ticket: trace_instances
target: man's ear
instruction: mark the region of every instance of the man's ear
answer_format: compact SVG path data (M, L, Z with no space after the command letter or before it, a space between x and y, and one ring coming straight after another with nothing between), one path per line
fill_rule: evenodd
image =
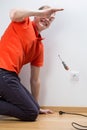
M39 19L39 17L38 16L34 16L34 21L38 21Z
M37 16L34 16L34 20L38 19L37 18Z
M36 16L34 16L34 19L36 19Z

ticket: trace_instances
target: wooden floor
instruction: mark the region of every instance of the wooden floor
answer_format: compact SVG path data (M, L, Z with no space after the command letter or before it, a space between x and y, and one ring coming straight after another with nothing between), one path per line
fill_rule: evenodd
M83 125L87 126L87 117L78 116L74 115L59 115L56 111L54 114L40 115L39 116L37 120L38 121L32 122L24 122L18 121L13 118L5 117L0 117L0 130L75 130L75 128L73 128L71 124L72 122L76 122L82 125ZM83 114L87 114L87 113L85 113Z

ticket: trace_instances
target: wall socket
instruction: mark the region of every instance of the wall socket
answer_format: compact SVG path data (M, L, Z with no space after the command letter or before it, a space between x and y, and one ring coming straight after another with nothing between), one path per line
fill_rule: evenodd
M79 71L70 71L71 80L74 81L79 81Z

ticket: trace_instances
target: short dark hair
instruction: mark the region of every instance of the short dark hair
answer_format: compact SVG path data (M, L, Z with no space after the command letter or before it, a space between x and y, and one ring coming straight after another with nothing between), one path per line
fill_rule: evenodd
M44 5L40 7L39 10L41 10L46 9L51 7L47 5Z

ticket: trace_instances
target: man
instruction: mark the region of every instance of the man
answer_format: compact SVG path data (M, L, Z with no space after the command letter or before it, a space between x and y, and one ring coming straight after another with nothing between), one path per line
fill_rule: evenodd
M40 32L48 28L54 19L54 14L59 11L61 11L64 9L51 8L48 6L44 6L39 9L40 10L35 11L31 11L25 10L15 9L11 10L10 14L11 22L5 32L1 38L0 45L0 115L6 115L18 118L18 119L26 121L35 121L39 113L52 113L52 111L50 110L45 110L40 108L38 104L38 100L40 84L39 74L40 72L40 68L43 64L43 46L42 42L43 38L41 37ZM31 76L30 80L31 86L31 90L32 94L30 94L26 88L22 85L18 76L19 73L23 65L29 63L30 63L31 69ZM32 21L28 18L32 16L34 16L34 20Z

